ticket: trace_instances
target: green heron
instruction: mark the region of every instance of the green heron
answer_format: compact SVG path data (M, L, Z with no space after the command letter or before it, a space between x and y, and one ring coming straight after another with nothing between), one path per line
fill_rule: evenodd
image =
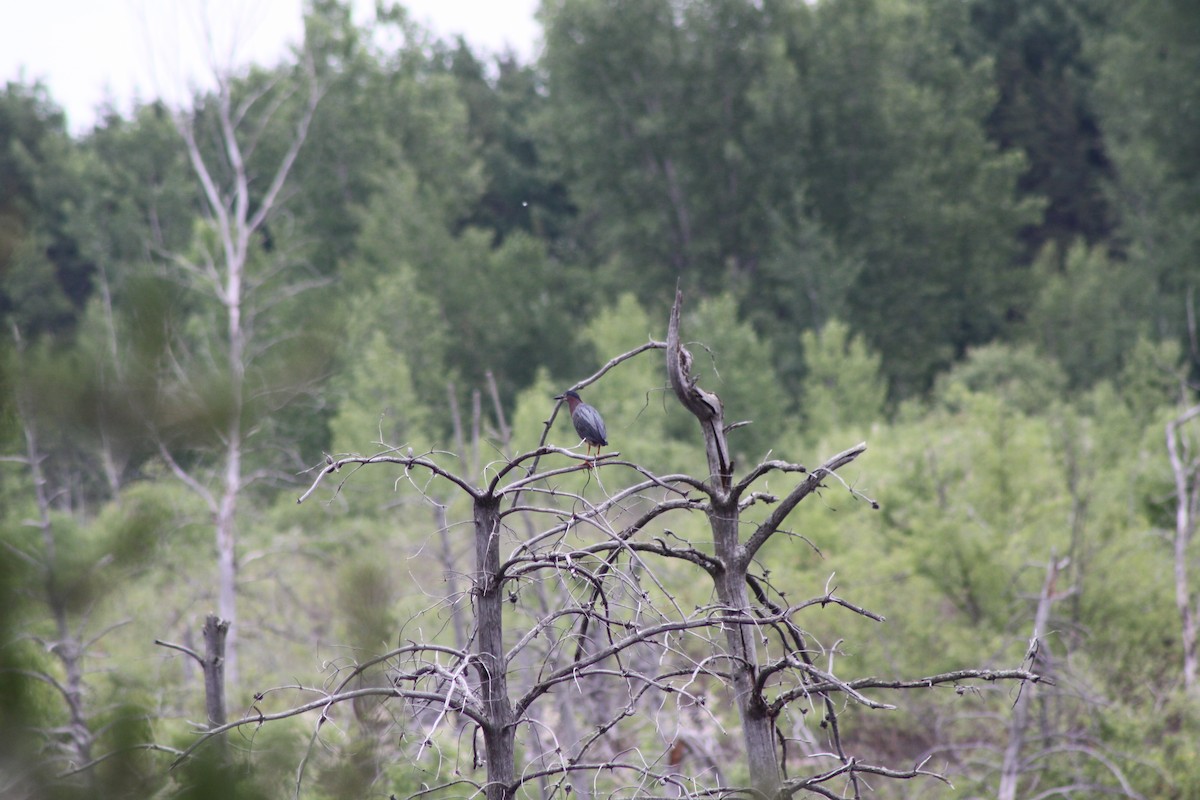
M592 447L596 447L598 455L599 448L608 444L606 437L606 426L599 412L592 406L582 401L578 393L572 390L554 398L560 400L566 399L569 406L572 421L576 431L587 445L589 456Z

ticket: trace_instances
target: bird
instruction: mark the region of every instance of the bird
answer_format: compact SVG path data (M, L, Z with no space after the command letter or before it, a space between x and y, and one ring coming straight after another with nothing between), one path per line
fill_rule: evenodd
M572 421L576 431L587 445L589 457L592 447L596 447L598 455L599 448L608 444L606 436L606 426L599 412L592 406L582 401L578 393L570 390L554 398L558 400L566 400L569 406Z

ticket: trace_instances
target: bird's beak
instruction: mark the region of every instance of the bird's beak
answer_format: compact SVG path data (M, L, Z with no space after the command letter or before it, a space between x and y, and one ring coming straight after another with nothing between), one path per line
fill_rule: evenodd
M565 398L565 394L559 394L554 397L554 399L559 400L561 400Z

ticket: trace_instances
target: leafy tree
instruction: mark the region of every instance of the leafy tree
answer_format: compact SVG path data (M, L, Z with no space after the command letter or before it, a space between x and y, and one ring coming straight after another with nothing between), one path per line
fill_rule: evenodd
M1027 300L1016 237L1021 227L1035 221L1039 203L1019 199L1016 182L1024 166L1020 153L1002 154L986 137L984 121L994 102L986 63L961 59L955 48L968 21L957 6L858 0L802 8L728 0L623 5L592 0L569 0L544 7L550 111L557 125L557 145L583 218L595 217L601 252L643 299L658 295L680 275L711 294L733 275L758 326L786 340L819 323L818 298L843 312L881 353L892 390L903 397L925 390L935 374L973 345L998 335ZM797 272L801 280L772 297ZM779 323L763 321L778 310Z
M359 347L356 359L348 371L346 396L331 424L334 450L340 452L367 450L366 443L393 442L426 450L435 443L422 441L436 428L432 423L431 415L417 397L412 373L405 354L392 348L383 332L377 331Z
M499 55L490 66L479 59L461 37L444 57L446 68L455 79L458 94L468 111L468 125L482 163L485 185L475 207L460 221L461 225L491 229L494 233L494 243L499 244L512 232L519 230L554 243L564 234L576 209L567 200L566 187L546 162L537 122L545 112L546 101L540 76L532 65L523 65L511 54Z
M821 624L812 631L818 640L833 635L861 643L840 657L847 674L872 675L903 673L918 652L937 668L950 669L978 650L1016 659L1028 649L1038 591L1048 578L1038 554L1062 564L1039 637L1036 669L1051 672L1059 686L1086 687L1084 692L1028 687L1038 725L1025 724L1025 754L1041 760L1035 780L1041 785L1092 785L1133 797L1144 791L1141 748L1118 745L1108 728L1124 716L1125 680L1162 682L1167 643L1128 629L1145 623L1161 632L1172 614L1169 589L1153 577L1168 569L1153 537L1127 537L1117 532L1146 528L1137 508L1136 473L1146 465L1142 447L1131 444L1120 399L1099 390L1086 412L1051 398L1065 380L1053 362L1026 349L997 352L975 354L939 386L934 408L904 404L896 422L874 430L871 464L846 473L847 482L879 499L882 514L856 513L830 492L798 530L816 549L787 542L788 559L771 578L785 584L826 583L872 608L902 597L888 618L910 646L891 648L867 620L847 619L835 633ZM881 719L868 740L894 758L901 752L917 759L937 752L956 765L960 784L979 794L995 794L997 777L1016 722L1012 694L983 692L976 707L937 703L933 695L910 699L901 718ZM1079 746L1059 755L1047 755L1063 737ZM938 731L924 742L912 730Z
M595 214L603 254L615 254L621 274L643 301L660 296L680 274L695 285L713 290L730 265L735 273L749 268L761 257L763 217L745 210L755 208L758 177L770 169L768 154L752 152L744 129L752 118L746 90L758 70L760 43L769 21L753 4L736 0L686 3L567 0L544 5L540 13L546 32L545 66L557 156L570 179L572 197L586 219Z
M121 305L119 298L124 281L141 272L160 253L185 248L192 238L194 217L200 212L185 149L181 145L170 111L164 104L156 102L136 107L128 120L110 111L80 143L79 177L90 189L71 210L72 230L85 254L98 265L97 292L108 293L107 303Z
M1200 203L1200 153L1192 133L1197 129L1200 85L1200 19L1189 2L1114 4L1112 23L1093 41L1099 73L1096 85L1097 105L1104 128L1106 145L1116 170L1114 199L1120 214L1120 238L1135 273L1143 282L1138 295L1153 302L1153 320L1158 330L1184 335L1187 319L1185 305L1197 285L1200 256L1200 222L1196 216Z
M459 376L450 359L453 335L444 313L419 280L417 272L397 255L404 249L406 228L395 224L396 205L411 199L398 180L377 195L366 217L356 257L346 265L344 287L346 291L345 308L336 311L346 322L346 333L340 355L341 375L336 383L341 391L334 430L335 448L360 449L378 436L379 414L390 406L405 410L391 425L406 419L422 423L418 426L405 425L386 441L409 443L414 434L425 439L425 447L444 441L452 426L445 405L447 383L456 381ZM397 363L379 371L393 355ZM371 425L361 427L369 417Z
M531 380L538 364L564 374L578 354L574 331L581 323L585 302L577 271L549 256L542 242L518 230L494 247L490 232L476 227L454 232L460 206L437 195L437 188L423 183L411 170L401 168L373 203L359 245L362 256L347 269L347 284L357 292L374 281L372 270L385 273L401 265L411 270L416 286L434 303L439 320L452 321L439 343L444 360L424 360L421 380L438 382L436 402L431 393L422 391L427 402L442 403L446 377L459 377L480 386L489 370L494 374L504 401L509 401L517 388ZM405 348L421 346L415 337ZM381 314L389 311L375 306Z
M1057 359L1074 386L1086 386L1100 378L1116 376L1134 342L1150 332L1151 300L1146 291L1144 278L1131 263L1107 255L1103 248L1090 248L1081 242L1072 246L1063 258L1047 251L1037 260L1032 277L1037 287L1036 296L1025 319L1029 336L1045 351Z
M9 81L0 95L0 312L9 323L18 325L27 339L46 333L67 333L88 294L90 266L68 228L67 216L70 205L80 195L72 173L72 144L66 132L64 115L41 85L27 86Z
M813 202L830 213L823 217L842 245L858 253L865 264L850 295L853 318L881 354L892 392L902 397L924 390L933 376L972 345L987 341L1002 331L1005 322L1024 301L1025 280L1014 262L1016 232L1035 218L1036 206L1015 196L1016 179L1024 165L1018 154L1001 154L987 141L982 124L993 100L984 65L960 62L952 53L950 35L964 23L951 5L937 16L925 5L854 2L822 5L816 18L822 44L812 68L824 83L813 101L824 148L809 186Z
M993 63L996 102L986 121L989 136L1003 148L1023 151L1028 166L1017 185L1023 196L1046 199L1044 217L1023 232L1027 258L1032 258L1048 243L1053 243L1060 258L1065 257L1072 242L1079 239L1093 246L1108 240L1115 217L1103 187L1112 175L1093 98L1096 71L1085 44L1086 37L1105 30L1106 5L1068 0L1005 2L974 0L966 5L970 26L963 36L963 46L972 53L985 55Z
M454 81L441 72L434 41L398 4L379 4L372 19L358 26L353 21L352 4L338 0L316 0L307 18L306 49L313 59L323 86L322 101L313 118L305 147L308 156L295 165L294 184L301 189L288 205L306 232L307 258L321 275L334 275L353 253L374 196L386 190L398 171L408 171L422 188L421 202L428 204L428 212L455 218L466 214L482 187L478 158L467 131L467 119Z
M1002 400L1006 408L1034 417L1042 415L1063 399L1067 382L1061 366L1029 346L1015 346L996 343L971 350L966 359L938 378L935 394L937 401L951 408L958 408L962 399L972 393L995 395Z
M828 232L815 220L805 215L804 202L798 199L790 217L780 210L771 213L771 232L772 248L755 271L734 283L744 317L772 344L777 371L785 386L794 393L800 391L807 367L802 349L786 345L799 337L821 329L835 320L848 318L851 292L862 266L862 262L840 250Z
M1120 401L1126 406L1136 425L1147 426L1157 420L1162 409L1181 403L1187 395L1188 379L1181 346L1175 339L1158 342L1141 335L1132 345L1116 382L1120 387Z
M806 369L801 398L805 430L810 441L820 441L833 431L865 430L884 419L886 388L882 377L880 356L868 349L861 335L851 335L849 326L836 319L831 319L817 332L807 331L800 337Z

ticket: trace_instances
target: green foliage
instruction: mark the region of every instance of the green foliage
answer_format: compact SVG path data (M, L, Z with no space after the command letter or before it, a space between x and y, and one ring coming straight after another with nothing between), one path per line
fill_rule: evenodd
M1136 421L1142 424L1151 423L1161 408L1186 402L1187 373L1179 343L1174 340L1156 342L1141 335L1130 348L1117 382L1121 389L1121 395Z
M1104 28L1107 10L1105 3L1083 3L1070 0L971 0L965 4L971 27L964 33L962 47L991 61L997 91L995 104L985 123L990 138L1003 148L1021 150L1028 166L1018 182L1022 196L1046 198L1046 208L1041 220L1021 233L1030 258L1050 241L1061 256L1077 238L1092 243L1109 236L1114 216L1103 186L1112 176L1091 90L1096 67L1084 45L1088 33Z
M28 333L61 328L71 322L74 310L57 282L56 267L47 256L48 238L35 232L30 235L16 237L4 265L4 284L5 304L8 309L5 319L9 326Z
M554 152L572 179L572 199L585 214L596 213L603 226L602 237L616 245L622 272L638 282L629 287L644 300L669 288L672 273L694 262L708 274L720 266L720 252L715 248L718 230L710 211L726 193L708 185L688 147L703 148L710 181L724 175L729 162L722 151L736 152L733 109L727 107L725 122L712 118L719 105L687 102L716 76L702 62L717 60L747 34L739 31L728 43L720 44L712 26L699 25L690 43L681 23L686 13L699 23L702 12L716 9L721 4L692 4L678 16L666 1L613 3L570 0L543 6L540 14L547 35L545 52ZM725 76L729 82L746 80L740 69ZM738 102L737 92L729 92L728 102Z
M818 332L806 331L800 339L806 372L802 386L802 408L806 433L809 440L818 440L832 432L864 431L883 419L886 388L881 371L881 359L878 353L870 351L861 335L852 335L848 326L836 318L828 321Z
M403 344L406 351L426 351L412 365L424 401L440 405L445 395L445 381L458 375L470 385L481 386L488 371L494 373L503 399L509 400L517 387L527 384L537 366L545 364L557 372L568 371L577 353L572 334L577 322L571 310L581 294L574 282L577 273L550 258L542 242L517 231L493 249L491 235L478 228L454 232L455 209L439 209L418 177L409 171L398 172L372 204L360 243L360 257L348 269L349 284L355 292L366 291L372 279L358 276L401 272L434 304L427 308L437 319L428 330L417 325L429 318L423 310L419 320L391 322L407 326L414 336ZM420 343L428 335L432 340L430 345Z
M74 317L87 294L90 267L69 231L68 210L82 194L71 158L71 143L65 132L65 118L41 84L27 86L8 81L0 94L0 312L8 327L15 322L28 339L43 334L68 334Z
M833 239L818 222L797 209L790 218L777 211L772 214L772 249L755 272L737 283L743 315L772 343L777 370L782 381L792 392L800 389L807 366L803 348L790 345L794 340L848 315L850 293L862 268L862 262L840 251ZM796 207L801 210L805 204L797 199Z
M136 302L122 291L127 282L144 275L149 247L180 251L189 245L198 208L185 149L167 107L159 102L136 107L128 120L111 113L82 141L75 156L80 180L90 188L71 208L70 229L85 256L98 266L96 292L110 292L119 305Z
M485 184L478 200L463 221L468 226L494 230L494 243L498 244L517 229L554 243L564 235L574 211L567 198L567 190L558 173L548 168L536 130L537 123L547 105L541 80L534 66L520 64L510 55L497 56L493 65L484 64L461 39L447 57L447 68L468 111L468 125L480 153Z
M350 647L359 649L368 654L386 651L389 642L395 638L397 623L392 611L396 602L396 591L389 566L381 562L373 555L365 555L343 564L340 570L338 592L339 615L345 630L338 639Z
M1044 252L1035 263L1033 279L1039 285L1035 300L1025 320L1031 337L1044 351L1054 356L1075 386L1086 386L1099 378L1116 376L1132 344L1149 332L1150 309L1144 287L1144 276L1130 265L1113 259L1100 249L1076 243L1062 258L1050 251Z
M436 442L428 439L435 429L431 412L417 396L412 375L405 353L392 348L385 333L376 329L359 348L346 376L345 398L339 405L338 412L330 424L334 452L367 452L392 447L413 447L420 452L432 448Z
M265 759L256 759L252 768L249 762L228 763L221 759L218 749L214 746L185 763L177 779L179 785L175 795L183 800L216 800L223 797L232 800L266 800L276 795L269 790L266 777L271 771L266 768ZM278 735L273 732L268 735L273 737Z
M891 529L907 543L916 570L933 583L967 623L1001 631L1014 610L1017 586L1011 583L1029 561L1045 562L1052 547L1063 553L1068 545L1062 528L1063 502L1053 483L1056 467L1047 444L1045 422L1019 413L994 395L971 393L961 397L958 412L933 414L907 435L910 451L894 445L887 458L900 458L911 465L913 479L878 494Z
M513 433L511 445L514 453L526 452L537 447L544 431L544 426L556 402L553 398L564 391L556 381L552 380L546 370L542 368L528 387L520 392L515 399L509 420ZM550 432L546 441L551 444L559 443L563 446L573 446L577 440L564 404L560 409L556 428ZM614 442L612 423L607 423L608 415L602 412L606 419L610 442ZM589 401L600 402L591 398L592 392L585 390Z
M97 518L96 525L102 531L106 531L107 544L104 549L111 553L118 567L140 567L153 556L165 537L167 531L173 527L179 511L176 494L165 487L148 482L131 484L122 493L119 501L108 505Z
M934 394L937 401L953 409L961 408L972 393L991 393L1002 399L1005 406L1031 416L1043 414L1063 398L1067 381L1058 364L1029 347L993 344L972 349L963 362L939 377Z
M1141 278L1140 296L1152 303L1155 328L1182 335L1186 319L1183 303L1198 281L1200 260L1200 161L1192 134L1200 123L1200 21L1190 3L1179 0L1114 4L1112 24L1097 31L1090 43L1099 66L1095 89L1096 102L1116 174L1113 198L1120 211L1121 241L1128 253L1132 268Z

